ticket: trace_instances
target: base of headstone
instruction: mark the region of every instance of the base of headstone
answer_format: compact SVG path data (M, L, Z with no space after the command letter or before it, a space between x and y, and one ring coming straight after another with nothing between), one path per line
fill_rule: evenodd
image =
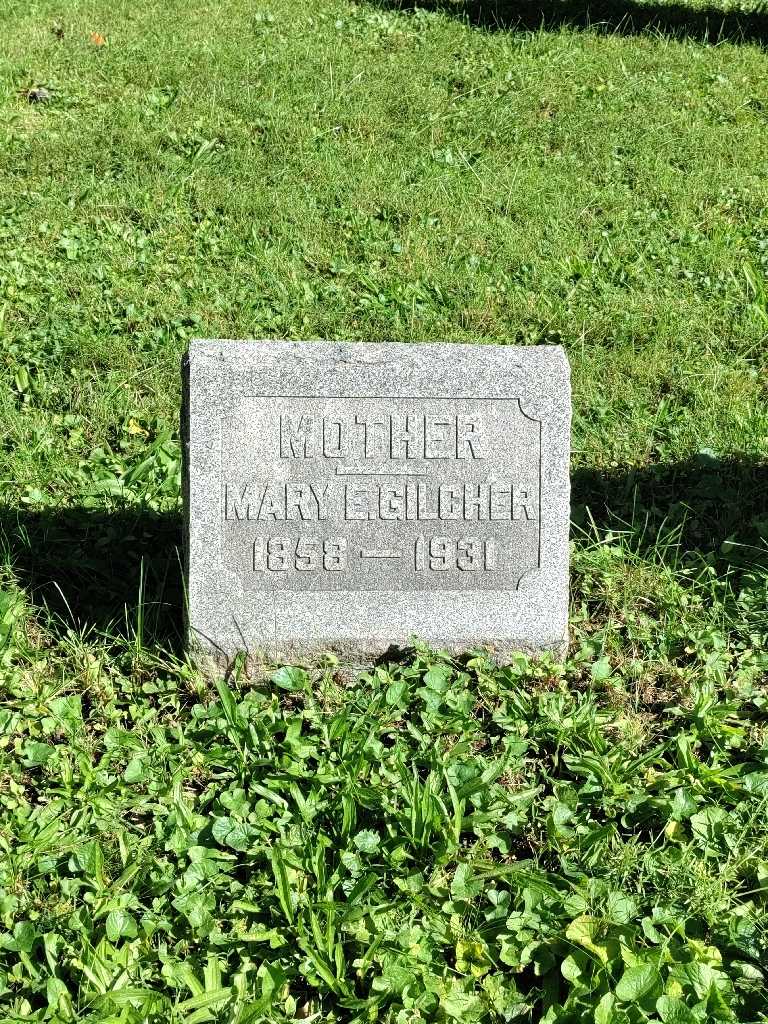
M419 637L412 637L409 642L363 646L359 644L341 645L284 646L263 650L238 651L234 657L222 652L214 652L191 636L188 651L194 667L209 679L230 675L236 668L245 678L257 680L266 679L281 665L299 666L316 671L330 667L335 676L350 679L360 672L369 670L373 665L408 661L418 653L414 644L421 642ZM568 647L567 637L549 646L531 646L517 643L494 647L481 643L473 644L432 641L426 646L437 652L446 652L456 658L477 654L485 655L491 664L498 666L509 665L519 654L536 660L548 654L561 661L566 655Z

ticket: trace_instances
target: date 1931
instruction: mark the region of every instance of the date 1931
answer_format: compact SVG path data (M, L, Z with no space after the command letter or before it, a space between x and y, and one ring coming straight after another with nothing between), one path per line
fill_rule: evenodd
M414 562L416 571L447 571L453 569L461 571L490 571L497 568L496 547L494 540L474 537L452 538L441 536L428 537L420 536L415 539L414 550Z

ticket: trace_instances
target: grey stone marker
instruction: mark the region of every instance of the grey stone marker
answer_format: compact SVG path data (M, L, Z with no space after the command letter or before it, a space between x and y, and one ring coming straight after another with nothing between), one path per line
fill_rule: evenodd
M358 664L414 637L456 651L486 645L500 661L516 651L563 650L567 637L570 389L568 363L562 348L448 344L243 342L193 340L184 363L185 500L190 644L202 662L223 666L243 650L252 662L304 659L329 651Z

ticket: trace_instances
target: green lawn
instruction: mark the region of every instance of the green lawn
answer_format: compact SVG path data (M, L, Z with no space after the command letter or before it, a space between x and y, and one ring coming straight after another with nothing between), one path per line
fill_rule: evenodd
M768 57L768 14L602 1L589 17L575 2L398 11L392 4L164 0L0 0L0 950L0 1021L232 1024L305 1020L393 1024L512 1021L610 1024L768 1022ZM422 649L347 683L332 665L278 669L270 681L206 682L182 659L178 412L180 358L190 336L564 344L574 376L572 647L566 664L519 662L498 670L478 651L459 661Z

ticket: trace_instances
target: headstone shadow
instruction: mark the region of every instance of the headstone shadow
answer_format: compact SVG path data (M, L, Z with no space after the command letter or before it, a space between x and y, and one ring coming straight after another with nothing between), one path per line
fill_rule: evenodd
M160 514L147 510L104 511L78 507L37 511L7 507L0 509L0 552L11 566L15 578L36 605L45 606L57 621L84 633L135 640L138 631L145 643L157 644L167 650L181 649L183 629L182 547L181 516L177 513Z

